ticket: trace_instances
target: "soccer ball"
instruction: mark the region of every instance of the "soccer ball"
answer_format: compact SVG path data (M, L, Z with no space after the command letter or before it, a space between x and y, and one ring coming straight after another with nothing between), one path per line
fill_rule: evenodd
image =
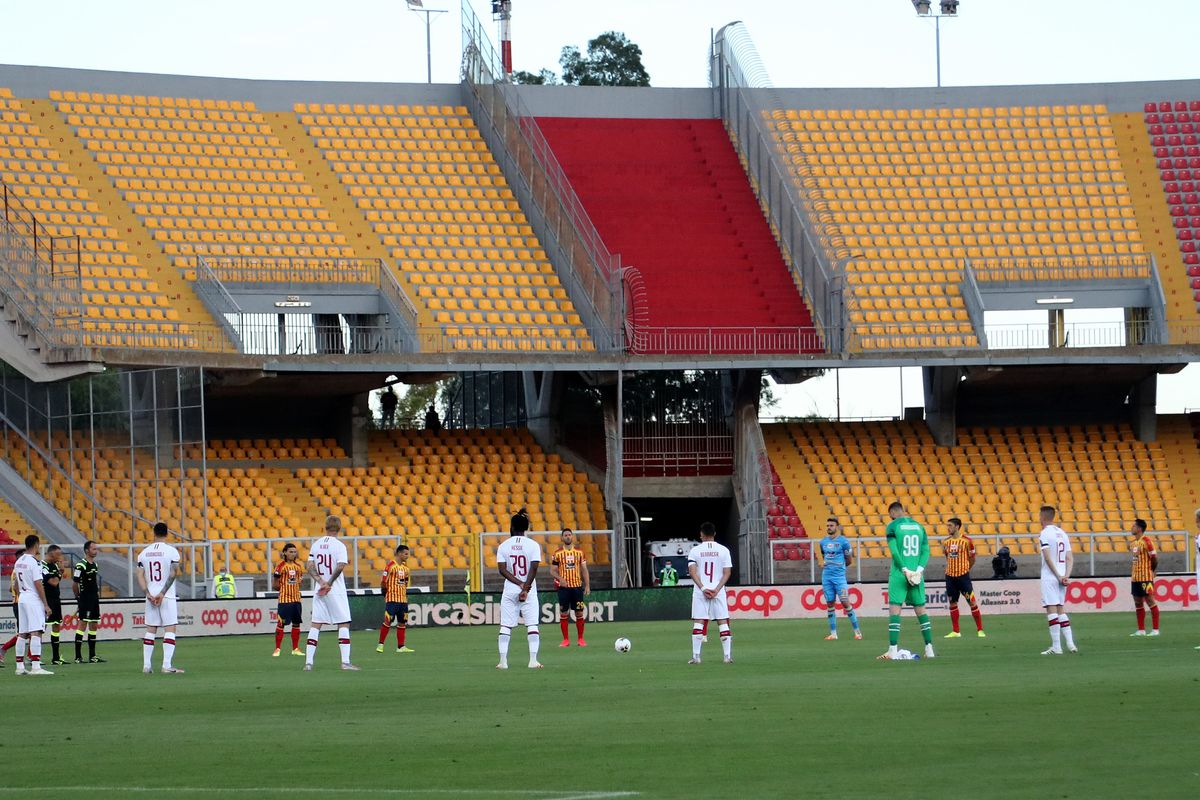
M628 638L622 637L615 640L614 647L617 652L626 653L631 650L632 644Z

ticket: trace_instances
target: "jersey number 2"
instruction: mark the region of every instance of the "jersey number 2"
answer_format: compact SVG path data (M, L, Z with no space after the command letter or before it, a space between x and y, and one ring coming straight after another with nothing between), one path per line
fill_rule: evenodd
M904 535L902 542L902 555L906 557L915 557L919 555L920 547L920 537L914 534Z

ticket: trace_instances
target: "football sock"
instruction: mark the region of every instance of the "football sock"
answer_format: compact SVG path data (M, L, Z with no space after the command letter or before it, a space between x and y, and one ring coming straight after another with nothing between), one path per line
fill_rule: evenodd
M932 642L932 631L930 619L927 613L917 617L923 640L926 645L930 645Z
M280 625L276 627L275 636L275 649L280 649L283 639L285 631L284 627Z
M147 633L143 639L143 665L144 669L150 669L152 656L154 651L156 634Z
M1073 649L1075 646L1073 638L1073 631L1068 616L1064 613L1059 615L1059 628L1062 638L1065 642L1067 647Z
M527 629L527 637L529 649L529 660L530 664L537 663L537 659L540 645L540 631L536 628Z
M297 626L293 626L291 630L291 635L292 649L294 650L298 649L301 632L300 628Z
M396 628L396 642L398 648L405 646L406 636L406 625L398 625Z
M827 606L827 618L831 634L836 634L836 613L834 604L830 603Z
M889 633L889 647L895 647L898 645L901 625L901 617L898 615L889 615L888 631Z
M173 662L173 657L176 645L175 635L171 633L164 634L163 647L163 669L168 669L172 668Z
M859 631L859 623L857 615L854 609L847 605L845 607L847 615L855 631Z
M82 647L84 639L84 633L82 627L76 631L74 642L76 659L82 659Z
M28 643L28 659L30 662L30 668L40 667L41 641L40 637L31 636Z
M89 658L93 658L96 656L97 634L95 630L90 630L88 636L88 640Z
M724 658L731 658L732 638L729 623L720 623L719 628L720 637Z
M1061 650L1060 626L1058 614L1048 614L1048 622L1052 649Z
M982 617L980 608L975 604L971 604L971 614L977 627L977 630L982 631L983 629Z
M569 636L569 620L565 615L560 618L560 627L564 641L568 640Z
M1139 631L1143 631L1145 628L1145 619L1146 615L1144 607L1137 607L1136 610L1137 626Z
M338 630L340 657L343 664L350 664L351 649L350 630L348 626L340 626Z
M707 636L708 630L708 621L706 620L702 622L702 635Z
M693 658L699 659L700 657L704 634L704 626L697 624L693 626L692 637L692 650Z
M55 661L60 660L60 631L57 624L52 626L50 634L52 651L52 657Z
M952 626L952 631L956 633L960 632L960 612L957 604L950 605L949 614Z
M314 627L309 631L306 649L306 664L312 666L318 645L320 630Z
M381 626L379 632L379 639L378 643L381 645L385 643L388 636L389 630L389 624L385 621Z
M576 617L575 622L576 631L578 640L582 640L584 636L584 630L586 621L584 617L581 615ZM577 612L579 615L581 612Z
M511 635L511 630L506 627L501 627L498 639L499 652L501 665L506 665Z
M17 669L22 669L24 665L25 656L27 648L27 641L23 638L17 637L16 646L16 659Z
M1160 614L1158 604L1150 607L1153 629L1157 631L1159 628L1159 622Z

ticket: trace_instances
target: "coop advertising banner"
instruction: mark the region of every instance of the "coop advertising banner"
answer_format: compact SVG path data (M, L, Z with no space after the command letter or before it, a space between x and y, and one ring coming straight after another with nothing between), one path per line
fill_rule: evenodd
M818 586L758 586L729 588L727 594L731 619L797 619L826 617L826 606L822 589ZM1128 578L1079 578L1069 582L1066 609L1073 612L1132 612L1134 607ZM1034 613L1042 611L1040 581L1034 578L1002 581L975 581L974 586L977 599L985 614ZM1163 610L1200 609L1200 596L1195 575L1164 576L1155 581L1154 594ZM887 616L887 584L854 584L849 589L849 600L860 616L878 617ZM933 615L948 615L949 604L944 582L926 582L926 606Z
M275 629L277 600L271 599L220 600L209 599L205 600L178 600L179 622L176 633L181 637L190 637L271 632ZM137 639L143 637L145 600L102 600L98 635L102 639ZM74 632L79 625L72 604L69 600L64 605L63 633ZM9 616L0 621L0 636L8 637L16 632L15 620ZM305 597L303 614L306 621L310 618L311 599Z

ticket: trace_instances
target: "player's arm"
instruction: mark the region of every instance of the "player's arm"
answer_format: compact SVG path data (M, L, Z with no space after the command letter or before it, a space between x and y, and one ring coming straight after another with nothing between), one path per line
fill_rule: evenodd
M1066 554L1066 560L1064 572L1060 580L1065 585L1069 579L1072 573L1074 561L1073 551L1068 547Z
M701 582L698 571L698 566L697 562L689 560L688 565L688 572L690 577L693 582L694 586L698 587L701 586Z
M1158 558L1157 553L1152 541L1147 538L1147 543L1148 553L1151 571L1157 574Z
M498 560L497 563L498 573L504 578L506 582L510 582L518 586L522 585L520 581L508 570L507 560Z
M975 547L972 541L968 540L967 551L968 563L969 569L973 568L976 561L976 552Z
M145 571L143 566L139 561L138 565L138 569L136 573L137 582L143 594L148 598L149 596L148 591L148 587L145 575Z
M282 578L281 571L280 567L277 566L276 570L274 572L272 585L275 592L281 591L281 582Z
M921 545L918 558L918 563L917 572L924 572L926 566L930 558L931 553L928 536L922 531L921 541Z
M889 525L886 536L889 551L892 561L893 568L906 573L907 570L901 558L900 545L898 539Z
M172 561L169 573L167 580L157 596L161 599L165 597L166 594L181 574L180 565L178 561Z
M560 584L561 576L558 567L558 554L556 553L551 560L551 577L553 582L556 587Z
M583 584L583 590L585 596L590 594L590 576L586 559L581 559L581 572Z
M841 545L844 556L844 563L846 567L850 567L853 563L853 552L849 542L844 540Z
M72 574L72 589L75 596L78 597L80 589L80 585L79 581L82 576L82 570L81 565L77 563L74 568Z
M33 582L44 608L46 618L49 618L51 614L51 610L45 593L43 581L39 579Z
M535 560L530 562L529 573L526 580L522 585L523 592L528 592L535 583L536 576L540 565L540 561Z
M1062 581L1063 577L1058 571L1051 556L1051 550L1049 542L1041 541L1041 551L1043 560L1057 580Z

